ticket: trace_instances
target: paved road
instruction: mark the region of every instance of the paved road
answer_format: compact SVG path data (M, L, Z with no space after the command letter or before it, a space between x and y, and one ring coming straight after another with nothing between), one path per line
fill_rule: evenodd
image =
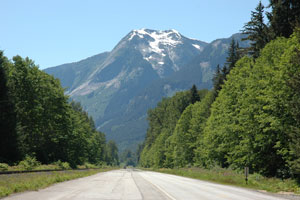
M8 200L90 200L94 200L98 199L109 200L171 200L177 199L175 200L267 200L284 199L250 190L216 184L172 175L164 174L153 172L129 170L117 170L108 172L101 173L88 177L56 184L45 189L12 195L3 199Z

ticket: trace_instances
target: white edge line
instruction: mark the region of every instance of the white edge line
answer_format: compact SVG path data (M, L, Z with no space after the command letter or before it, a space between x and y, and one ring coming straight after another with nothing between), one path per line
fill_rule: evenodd
M155 184L152 182L148 180L146 180L150 183L163 193L172 200L177 200L177 199L173 197L173 196L166 192L166 191L156 184ZM146 178L142 176L144 179ZM142 172L144 172L143 170Z
M153 183L152 184L156 187L158 187L156 188L162 192L171 199L174 200L176 200L176 198L175 198L168 193L159 186Z

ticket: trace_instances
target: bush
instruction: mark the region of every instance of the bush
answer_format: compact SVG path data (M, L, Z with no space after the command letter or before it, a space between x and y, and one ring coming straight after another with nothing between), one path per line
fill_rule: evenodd
M70 164L67 162L62 162L61 168L64 169L71 169Z
M90 163L84 163L85 168L88 169L95 168L99 168L95 165Z
M35 157L33 157L26 155L25 159L19 162L18 166L22 169L27 170L31 170L35 168L36 167L40 166L42 164L38 161L37 161Z
M106 162L101 161L97 163L97 166L103 168L107 167Z
M57 165L60 169L66 170L67 169L71 169L70 164L67 162L63 162L59 160L53 164Z
M0 171L7 171L9 166L8 164L4 163L0 163Z

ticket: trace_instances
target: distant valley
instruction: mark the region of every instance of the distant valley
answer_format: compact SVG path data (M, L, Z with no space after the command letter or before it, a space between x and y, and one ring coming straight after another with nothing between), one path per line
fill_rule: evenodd
M44 71L61 80L62 86L66 88L66 93L73 99L80 102L85 110L93 117L96 123L97 129L106 133L107 140L114 139L118 145L120 152L127 148L135 149L138 143L143 142L147 128L147 110L154 107L163 97L172 96L175 92L189 89L193 84L197 85L198 89L209 89L213 86L211 80L218 64L223 65L226 59L228 46L233 38L238 41L241 47L249 46L249 41L241 41L243 34L235 34L228 38L218 39L210 43L186 37L175 30L160 31L147 29L141 29L132 31L128 34L116 45L112 51L101 53L80 61L49 68Z

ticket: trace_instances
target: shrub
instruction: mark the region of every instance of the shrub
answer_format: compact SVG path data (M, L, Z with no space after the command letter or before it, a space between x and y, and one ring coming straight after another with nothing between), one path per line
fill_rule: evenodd
M0 171L7 171L9 166L8 164L4 163L0 163Z
M93 164L89 163L85 162L87 163L84 163L84 165L86 169L97 168L97 166Z
M18 166L22 169L27 170L31 170L35 168L36 167L40 166L42 164L38 161L37 161L35 157L33 157L26 155L25 159L19 162Z
M53 164L57 165L60 169L66 170L67 169L71 169L70 164L67 162L63 162L59 160Z
M62 162L62 167L61 165L62 169L71 169L70 164L67 162Z

